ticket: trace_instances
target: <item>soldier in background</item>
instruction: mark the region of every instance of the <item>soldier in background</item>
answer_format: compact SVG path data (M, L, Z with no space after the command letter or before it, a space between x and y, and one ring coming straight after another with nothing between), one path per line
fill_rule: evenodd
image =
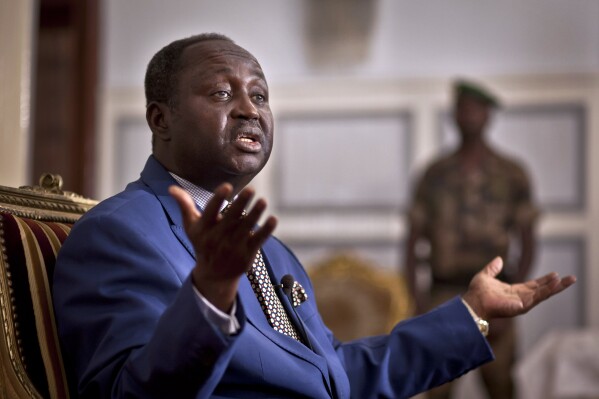
M408 283L418 312L423 312L466 290L469 282L481 265L500 255L507 263L500 279L512 283L524 281L530 271L535 245L533 227L539 213L532 201L530 181L523 167L516 162L490 146L485 134L492 111L499 106L496 98L483 88L470 82L458 81L455 85L454 119L461 138L461 143L456 151L433 162L418 183L412 207L409 212L410 230L406 253L406 271ZM514 397L511 369L515 359L515 333L512 319L490 320L490 333L488 337L497 359L481 368L484 383L491 399L505 399ZM417 284L417 269L422 266L427 267L431 277L430 292ZM429 399L449 398L452 384L449 383L429 392Z

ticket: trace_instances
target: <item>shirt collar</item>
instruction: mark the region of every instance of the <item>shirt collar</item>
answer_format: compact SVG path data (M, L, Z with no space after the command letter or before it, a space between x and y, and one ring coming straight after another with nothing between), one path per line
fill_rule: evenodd
M202 209L205 209L208 203L214 194L207 190L190 182L171 172L168 172L186 192L188 192L193 199L197 206L198 206ZM224 201L221 207L221 211L225 208L229 201Z

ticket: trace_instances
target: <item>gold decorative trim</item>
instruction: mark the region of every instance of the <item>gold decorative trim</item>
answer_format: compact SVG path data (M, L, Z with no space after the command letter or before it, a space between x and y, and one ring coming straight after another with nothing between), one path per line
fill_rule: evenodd
M82 215L99 202L78 195L70 192L62 191L62 179L59 175L44 174L40 180L40 186L25 186L18 189L4 186L0 186L0 211L6 211L21 217L25 217L37 220L48 220L67 223L74 223Z
M24 390L26 395L31 398L41 398L41 396L34 387L27 375L23 361L23 356L19 344L18 332L14 327L12 320L18 320L18 316L15 311L11 278L7 257L5 244L3 219L0 215L0 313L2 318L2 322L4 341L4 347L0 349L0 359L7 355L13 368L14 373L13 375L17 377L19 385L7 386L3 389L11 388L17 391L19 386ZM2 379L6 379L11 376L4 374L9 370L2 370L3 374ZM9 383L9 379L5 382Z

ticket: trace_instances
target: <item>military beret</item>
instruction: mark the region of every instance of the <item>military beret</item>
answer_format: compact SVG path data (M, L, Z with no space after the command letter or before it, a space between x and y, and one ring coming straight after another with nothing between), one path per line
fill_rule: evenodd
M482 87L478 84L470 81L463 80L459 80L454 83L454 91L456 99L463 95L466 95L474 97L492 107L499 107L500 104L497 98L489 92L486 88Z

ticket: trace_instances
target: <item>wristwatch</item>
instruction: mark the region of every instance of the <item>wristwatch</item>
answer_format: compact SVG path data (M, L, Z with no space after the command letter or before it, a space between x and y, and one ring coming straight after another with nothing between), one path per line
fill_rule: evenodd
M487 336L489 332L489 322L479 317L465 300L462 297L462 301L465 306L477 325L479 330L483 336Z
M487 336L489 332L489 323L485 320L479 317L477 320L475 317L475 321L479 329L483 336Z

